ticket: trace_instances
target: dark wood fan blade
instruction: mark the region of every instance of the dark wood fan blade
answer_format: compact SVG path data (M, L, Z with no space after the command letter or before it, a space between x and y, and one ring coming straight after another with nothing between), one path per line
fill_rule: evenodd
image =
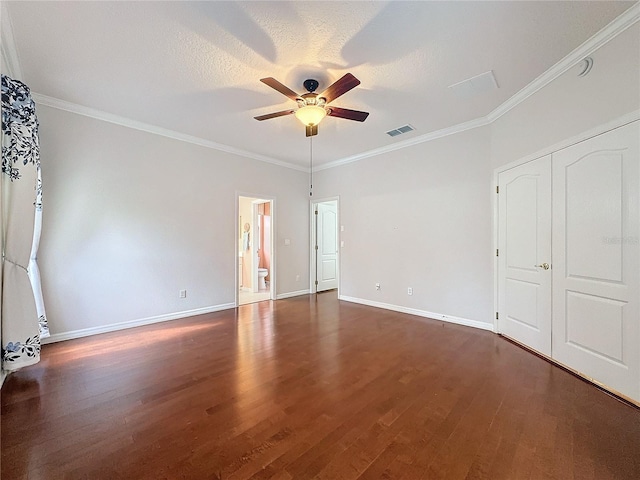
M287 110L258 116L254 117L255 119L260 121L278 117L292 114L294 111L292 108L291 110Z
M328 112L327 114L330 116L352 120L362 122L369 116L369 112L358 111L331 106L327 108Z
M325 98L327 104L355 87L361 83L357 78L350 73L347 73L341 78L335 82L324 91L320 96Z
M316 125L312 126L306 126L306 135L307 137L314 136L318 134L318 126Z
M281 93L291 99L295 101L299 98L299 95L295 92L275 79L271 77L267 77L260 80L262 82Z

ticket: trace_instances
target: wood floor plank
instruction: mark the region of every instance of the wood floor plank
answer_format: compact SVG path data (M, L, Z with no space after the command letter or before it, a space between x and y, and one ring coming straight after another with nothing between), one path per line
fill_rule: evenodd
M336 300L335 292L243 306L237 309L43 346L41 362L8 376L1 393L1 477L15 479L136 479L259 480L340 479L538 479L623 480L640 478L640 410L624 403L492 333Z

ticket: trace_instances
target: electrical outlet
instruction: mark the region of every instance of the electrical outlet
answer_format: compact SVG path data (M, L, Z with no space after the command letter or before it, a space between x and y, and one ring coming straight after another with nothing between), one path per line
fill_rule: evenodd
M300 279L300 275L296 275L296 281L297 283Z
M376 290L380 290L381 288L380 283L376 283L375 286Z
M413 289L412 287L408 287L407 294L411 296L412 294L413 296Z
M187 291L183 289L184 290L179 290L179 298L186 298Z

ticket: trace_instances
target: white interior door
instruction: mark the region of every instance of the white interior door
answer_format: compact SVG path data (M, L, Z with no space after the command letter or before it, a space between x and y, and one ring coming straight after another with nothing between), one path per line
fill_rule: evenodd
M551 157L547 156L500 173L498 177L499 188L498 203L498 301L499 311L498 326L499 332L520 342L546 355L551 356Z
M317 211L316 220L317 224L316 237L317 245L316 249L317 255L316 259L317 277L317 291L322 291L338 288L338 226L337 201L331 201L316 204Z
M570 147L553 155L554 267L553 274L554 294L553 357L583 374L623 394L640 401L640 301L639 158L640 122L634 123Z

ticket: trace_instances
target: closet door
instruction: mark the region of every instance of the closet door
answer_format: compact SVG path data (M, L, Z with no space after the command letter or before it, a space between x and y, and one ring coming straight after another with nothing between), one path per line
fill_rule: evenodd
M553 154L553 332L552 344L553 358L604 385L636 400L640 400L640 301L639 156L640 122L633 123L578 144Z
M547 156L500 173L498 179L499 184L498 207L498 299L499 309L498 328L499 332L546 355L551 356L551 167L551 157Z

